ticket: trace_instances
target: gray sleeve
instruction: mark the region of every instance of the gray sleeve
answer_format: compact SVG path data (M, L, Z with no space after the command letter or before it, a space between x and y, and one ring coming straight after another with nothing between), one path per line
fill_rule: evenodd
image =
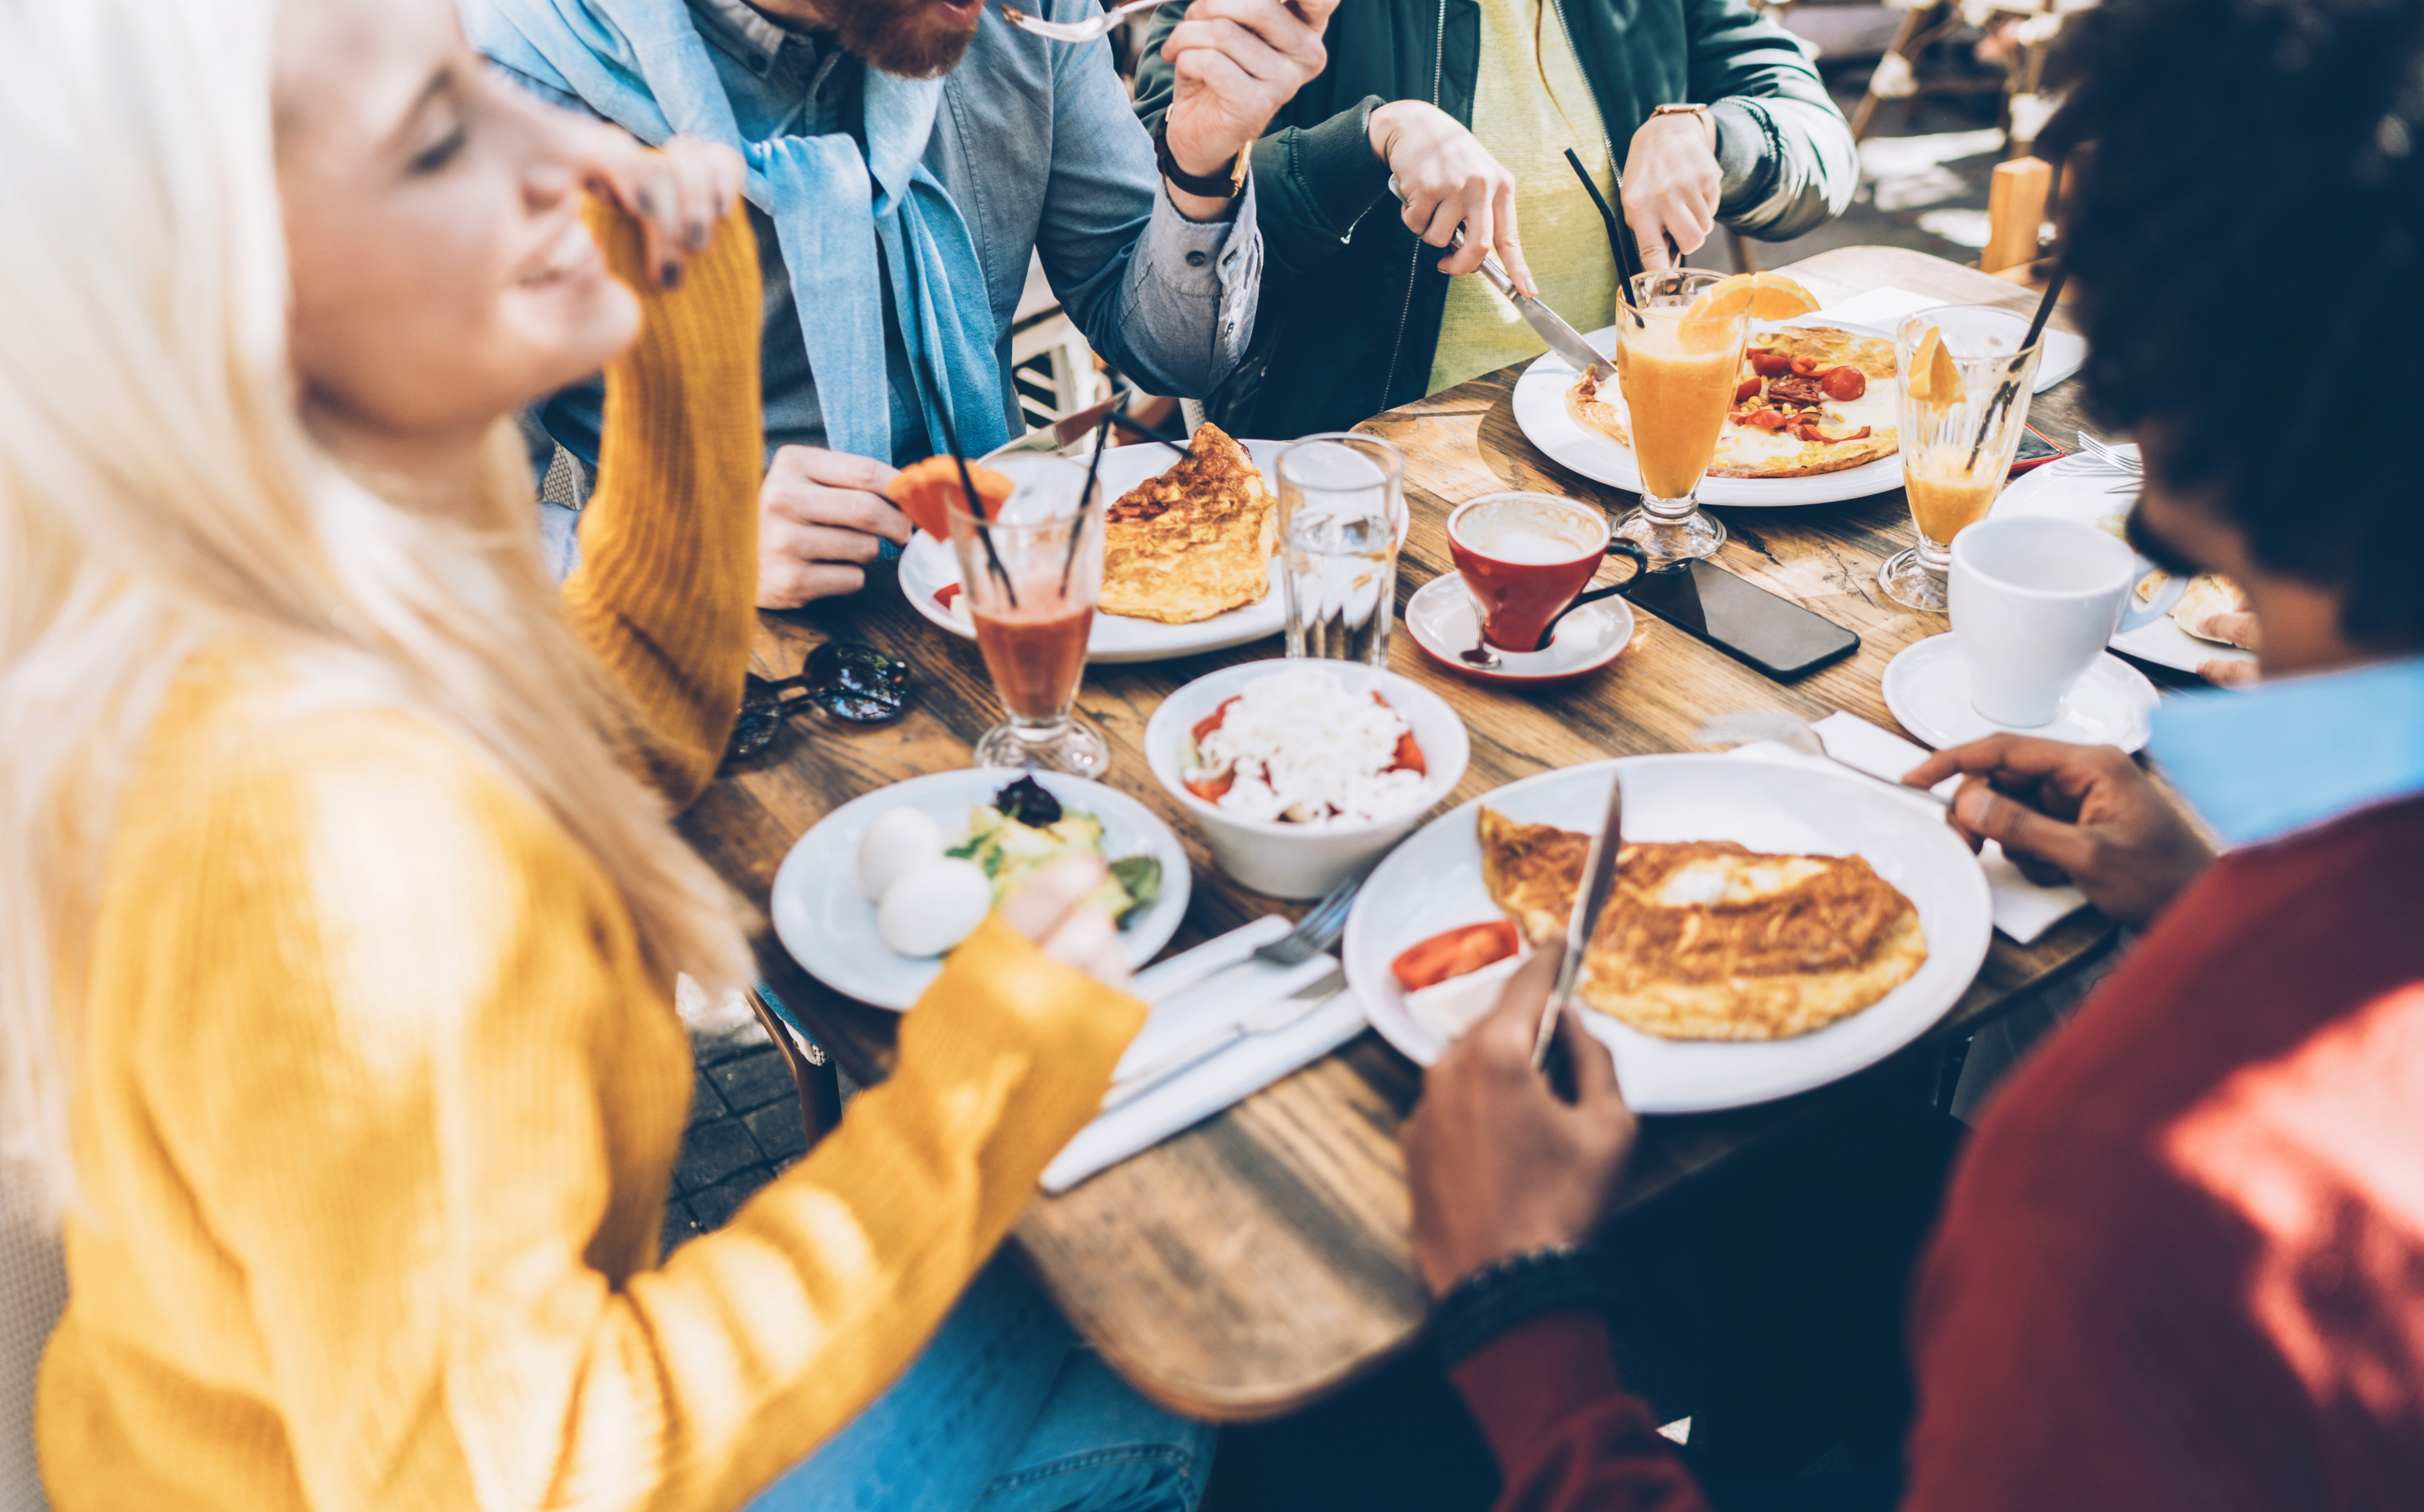
M1187 397L1206 395L1231 373L1252 337L1264 252L1255 216L1256 193L1251 177L1231 218L1208 223L1190 222L1172 202L1161 183L1149 138L1111 65L1108 43L1059 50L1050 181L1037 234L1037 251L1056 294L1095 351L1154 392Z
M1848 208L1858 181L1858 158L1847 122L1837 111L1788 96L1773 95L1762 98L1730 97L1712 104L1722 180L1719 218L1732 230L1770 241L1799 236Z

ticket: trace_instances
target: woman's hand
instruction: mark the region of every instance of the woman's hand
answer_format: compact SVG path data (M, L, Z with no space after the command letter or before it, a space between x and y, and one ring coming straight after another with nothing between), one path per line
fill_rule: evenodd
M1685 255L1697 250L1713 231L1722 189L1722 176L1714 154L1715 124L1707 111L1652 116L1633 135L1623 170L1623 213L1635 236L1645 269L1664 269L1675 263L1667 243Z
M619 128L599 124L586 167L590 192L605 197L641 222L646 262L664 289L678 288L688 257L708 247L714 229L729 214L745 180L745 165L739 153L722 144L693 136L674 136L659 151L650 151Z
M1098 858L1074 855L1062 857L1021 884L999 907L1003 923L1039 946L1046 955L1116 988L1125 988L1131 970L1112 915L1098 904L1086 901L1109 875Z
M2143 770L2119 751L2004 734L1938 752L1901 779L1910 786L1929 788L1957 772L1969 774L1955 794L1951 821L1973 849L1992 837L2030 880L2040 884L2073 883L2101 911L2125 923L2141 926L2161 912L2214 860L2211 848Z
M1603 1218L1619 1172L1635 1141L1637 1123L1619 1092L1610 1052L1568 1011L1557 1031L1573 1066L1577 1098L1570 1106L1530 1063L1535 1029L1560 962L1559 949L1540 950L1509 982L1495 1009L1451 1043L1426 1074L1422 1099L1400 1131L1413 1201L1413 1245L1418 1267L1433 1296L1443 1295L1467 1275L1501 1259L1542 1248L1587 1240Z
M1439 108L1421 101L1398 101L1375 108L1368 119L1367 136L1374 152L1396 178L1403 201L1401 219L1423 242L1444 248L1460 224L1467 230L1464 247L1437 265L1449 276L1474 272L1493 247L1522 294L1537 297L1538 287L1523 259L1518 239L1515 185L1512 176L1465 127Z

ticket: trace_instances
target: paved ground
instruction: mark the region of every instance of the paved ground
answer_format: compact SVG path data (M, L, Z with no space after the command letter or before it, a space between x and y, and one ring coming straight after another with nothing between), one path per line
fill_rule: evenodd
M795 1086L778 1051L754 1025L736 1036L693 1035L696 1065L692 1122L676 1172L664 1229L664 1249L726 1222L744 1200L805 1153L805 1141Z

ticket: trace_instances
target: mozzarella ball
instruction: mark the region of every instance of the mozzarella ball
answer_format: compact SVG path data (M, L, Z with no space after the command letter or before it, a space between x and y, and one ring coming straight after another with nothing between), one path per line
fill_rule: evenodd
M938 957L958 945L978 928L992 906L993 882L977 864L958 857L933 860L898 878L885 892L876 913L881 943L897 954L916 958Z
M902 807L881 812L864 833L857 848L855 879L862 897L878 904L895 882L914 869L943 857L945 848L943 835L934 820L919 810Z

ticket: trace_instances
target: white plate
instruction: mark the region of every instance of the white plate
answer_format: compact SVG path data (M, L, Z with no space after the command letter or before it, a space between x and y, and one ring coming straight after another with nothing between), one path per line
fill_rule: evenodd
M1890 711L1913 737L1938 750L2001 733L2016 733L2076 744L2113 744L2132 755L2146 743L2159 693L2144 674L2110 654L2099 655L2063 701L2061 712L2049 724L2025 729L1995 724L1977 711L1970 702L1969 674L1954 634L1945 633L1913 644L1893 658L1882 676L1882 692Z
M897 1011L908 1009L940 971L940 960L903 958L884 947L877 936L874 906L862 898L854 883L859 838L875 817L897 806L917 809L934 820L948 839L965 833L971 805L985 803L1022 773L1003 769L973 769L928 774L868 793L832 811L797 840L779 867L772 888L771 914L777 936L801 965L825 984L860 1001ZM1135 799L1092 782L1055 773L1035 772L1034 777L1068 807L1092 814L1102 821L1107 858L1150 853L1162 860L1163 886L1159 899L1121 935L1132 964L1141 967L1172 938L1184 915L1192 887L1188 863L1178 839L1167 825Z
M1990 509L1990 517L2044 516L2097 526L2106 519L2125 515L2134 500L2134 490L2117 491L2127 481L2079 457L2066 457L2037 468L2010 482ZM2158 664L2194 674L2206 661L2254 661L2255 654L2188 635L2169 614L2185 590L2185 581L2175 579L2160 590L2152 601L2142 605L2133 597L2121 628L2109 642L2113 648ZM2141 579L2153 565L2140 557L2137 566ZM2138 447L2129 443L2114 449L2135 456Z
M1548 456L1587 477L1634 493L1641 491L1638 469L1632 449L1572 419L1565 399L1577 375L1571 365L1553 351L1535 360L1519 378L1512 394L1513 414L1524 435ZM1826 503L1871 496L1902 486L1902 461L1898 453L1851 469L1802 478L1776 479L1707 478L1697 496L1702 504L1778 507ZM1612 325L1587 336L1596 350L1612 351L1615 328ZM1852 323L1828 323L1842 328L1891 341L1891 331ZM1778 326L1809 322L1807 315Z
M1168 625L1132 617L1097 613L1090 633L1088 661L1109 663L1156 661L1230 648L1281 633L1284 628L1284 600L1277 557L1269 566L1268 591L1259 602L1202 621L1185 625ZM965 639L974 639L972 621L945 608L933 597L938 589L961 582L956 555L948 542L938 542L919 531L900 559L898 581L910 605L933 623ZM1156 443L1140 443L1106 450L1097 482L1106 500L1115 501L1131 488L1174 465L1180 458L1170 447ZM1276 498L1276 457L1290 442L1245 439L1244 444Z
M1632 608L1622 596L1610 597L1573 610L1558 622L1547 649L1523 653L1498 650L1499 666L1486 669L1463 661L1459 653L1477 644L1479 616L1459 573L1452 570L1434 579L1410 597L1403 618L1418 647L1444 668L1482 681L1520 684L1550 684L1577 678L1612 662L1630 645L1635 623Z
M1604 811L1609 770L1620 771L1625 787L1624 830L1627 839L1730 839L1766 852L1860 854L1918 906L1930 953L1919 972L1870 1009L1808 1034L1773 1042L1689 1042L1660 1039L1585 1010L1584 1022L1611 1047L1627 1101L1639 1112L1683 1113L1746 1106L1810 1090L1858 1072L1900 1049L1934 1025L1966 992L1985 957L1993 929L1987 885L1976 859L1943 822L1941 813L1852 774L1735 756L1678 755L1633 757L1570 768L1512 783L1448 813L1401 844L1367 880L1348 922L1340 954L1375 1027L1408 1057L1427 1065L1444 1046L1443 1037L1411 1019L1388 964L1404 948L1451 927L1500 917L1483 884L1475 818L1482 803L1522 822L1567 824Z

